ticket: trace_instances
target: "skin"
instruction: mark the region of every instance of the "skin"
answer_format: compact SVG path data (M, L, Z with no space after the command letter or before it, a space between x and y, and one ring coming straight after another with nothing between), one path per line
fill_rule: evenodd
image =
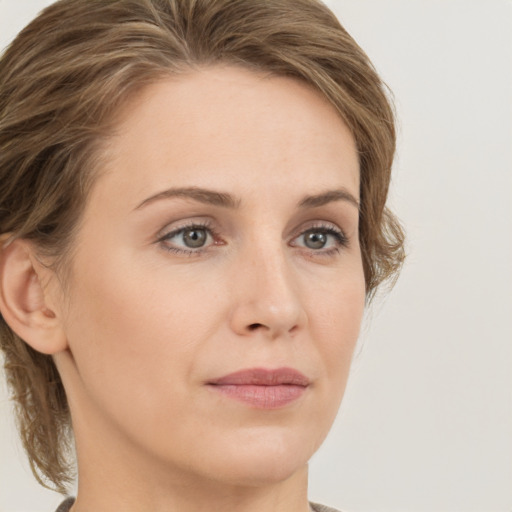
M107 162L90 195L76 241L66 295L54 284L45 287L67 346L53 355L68 393L76 438L80 479L78 497L73 511L251 511L307 512L307 462L325 438L337 412L344 390L364 308L365 289L358 235L358 207L348 196L359 199L359 166L353 137L332 106L306 85L285 77L271 77L232 67L215 67L164 80L147 88L128 105L108 149ZM253 367L298 369L311 382L299 400L273 410L252 407L211 390L208 381L239 370ZM202 249L187 249L184 228L193 224L208 239ZM191 188L219 192L230 197L229 206L204 202L205 196L188 197ZM305 233L324 237L325 247L308 247ZM339 191L326 198L300 206L306 198L331 191ZM161 192L178 188L187 190L176 195ZM347 239L341 244L337 232Z

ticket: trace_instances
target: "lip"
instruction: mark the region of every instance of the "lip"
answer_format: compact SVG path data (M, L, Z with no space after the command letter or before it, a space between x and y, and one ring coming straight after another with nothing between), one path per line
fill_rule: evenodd
M309 378L293 368L284 367L276 369L254 368L238 371L208 382L207 385L213 390L227 397L258 409L278 409L291 404L300 398L305 392L310 384Z

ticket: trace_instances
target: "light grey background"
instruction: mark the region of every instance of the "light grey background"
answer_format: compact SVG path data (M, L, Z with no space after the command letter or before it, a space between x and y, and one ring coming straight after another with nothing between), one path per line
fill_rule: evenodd
M333 0L329 2L345 26L368 53L395 95L400 124L400 138L391 201L408 230L408 261L398 285L387 299L378 301L370 312L362 334L363 350L355 362L341 413L328 439L311 463L311 498L351 512L417 511L458 512L512 512L512 230L512 2L508 0ZM52 512L61 497L39 488L32 479L16 439L3 381L0 385L0 512ZM0 44L1 48L49 1L43 0L0 0Z

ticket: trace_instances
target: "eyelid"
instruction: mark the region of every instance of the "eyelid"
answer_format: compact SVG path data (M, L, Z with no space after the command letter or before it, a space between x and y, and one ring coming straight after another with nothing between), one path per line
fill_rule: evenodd
M297 237L309 231L314 230L324 231L338 233L346 239L348 238L346 235L344 230L336 224L332 222L328 221L312 221L302 225L293 232L290 239L298 238Z
M170 235L179 233L181 231L195 227L209 230L213 232L212 222L208 219L202 219L198 220L190 219L185 219L185 220L167 224L166 226L157 232L156 237L157 241L167 237Z

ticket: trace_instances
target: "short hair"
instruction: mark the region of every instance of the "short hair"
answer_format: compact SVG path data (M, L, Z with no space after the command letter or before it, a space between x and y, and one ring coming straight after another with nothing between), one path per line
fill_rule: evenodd
M111 134L120 106L144 87L167 76L217 64L228 64L300 80L321 93L335 108L352 133L358 152L360 168L360 218L359 235L368 301L381 283L394 281L404 258L404 237L399 222L385 207L395 146L395 118L387 90L366 55L325 5L315 0L60 0L47 8L18 35L0 59L0 235L31 240L43 255L50 256L57 269L69 256L72 243L91 185L100 166L102 146ZM6 375L16 406L18 428L33 471L40 484L64 492L71 478L69 449L71 439L69 410L63 385L51 356L38 353L21 340L0 316L0 346L3 351Z

